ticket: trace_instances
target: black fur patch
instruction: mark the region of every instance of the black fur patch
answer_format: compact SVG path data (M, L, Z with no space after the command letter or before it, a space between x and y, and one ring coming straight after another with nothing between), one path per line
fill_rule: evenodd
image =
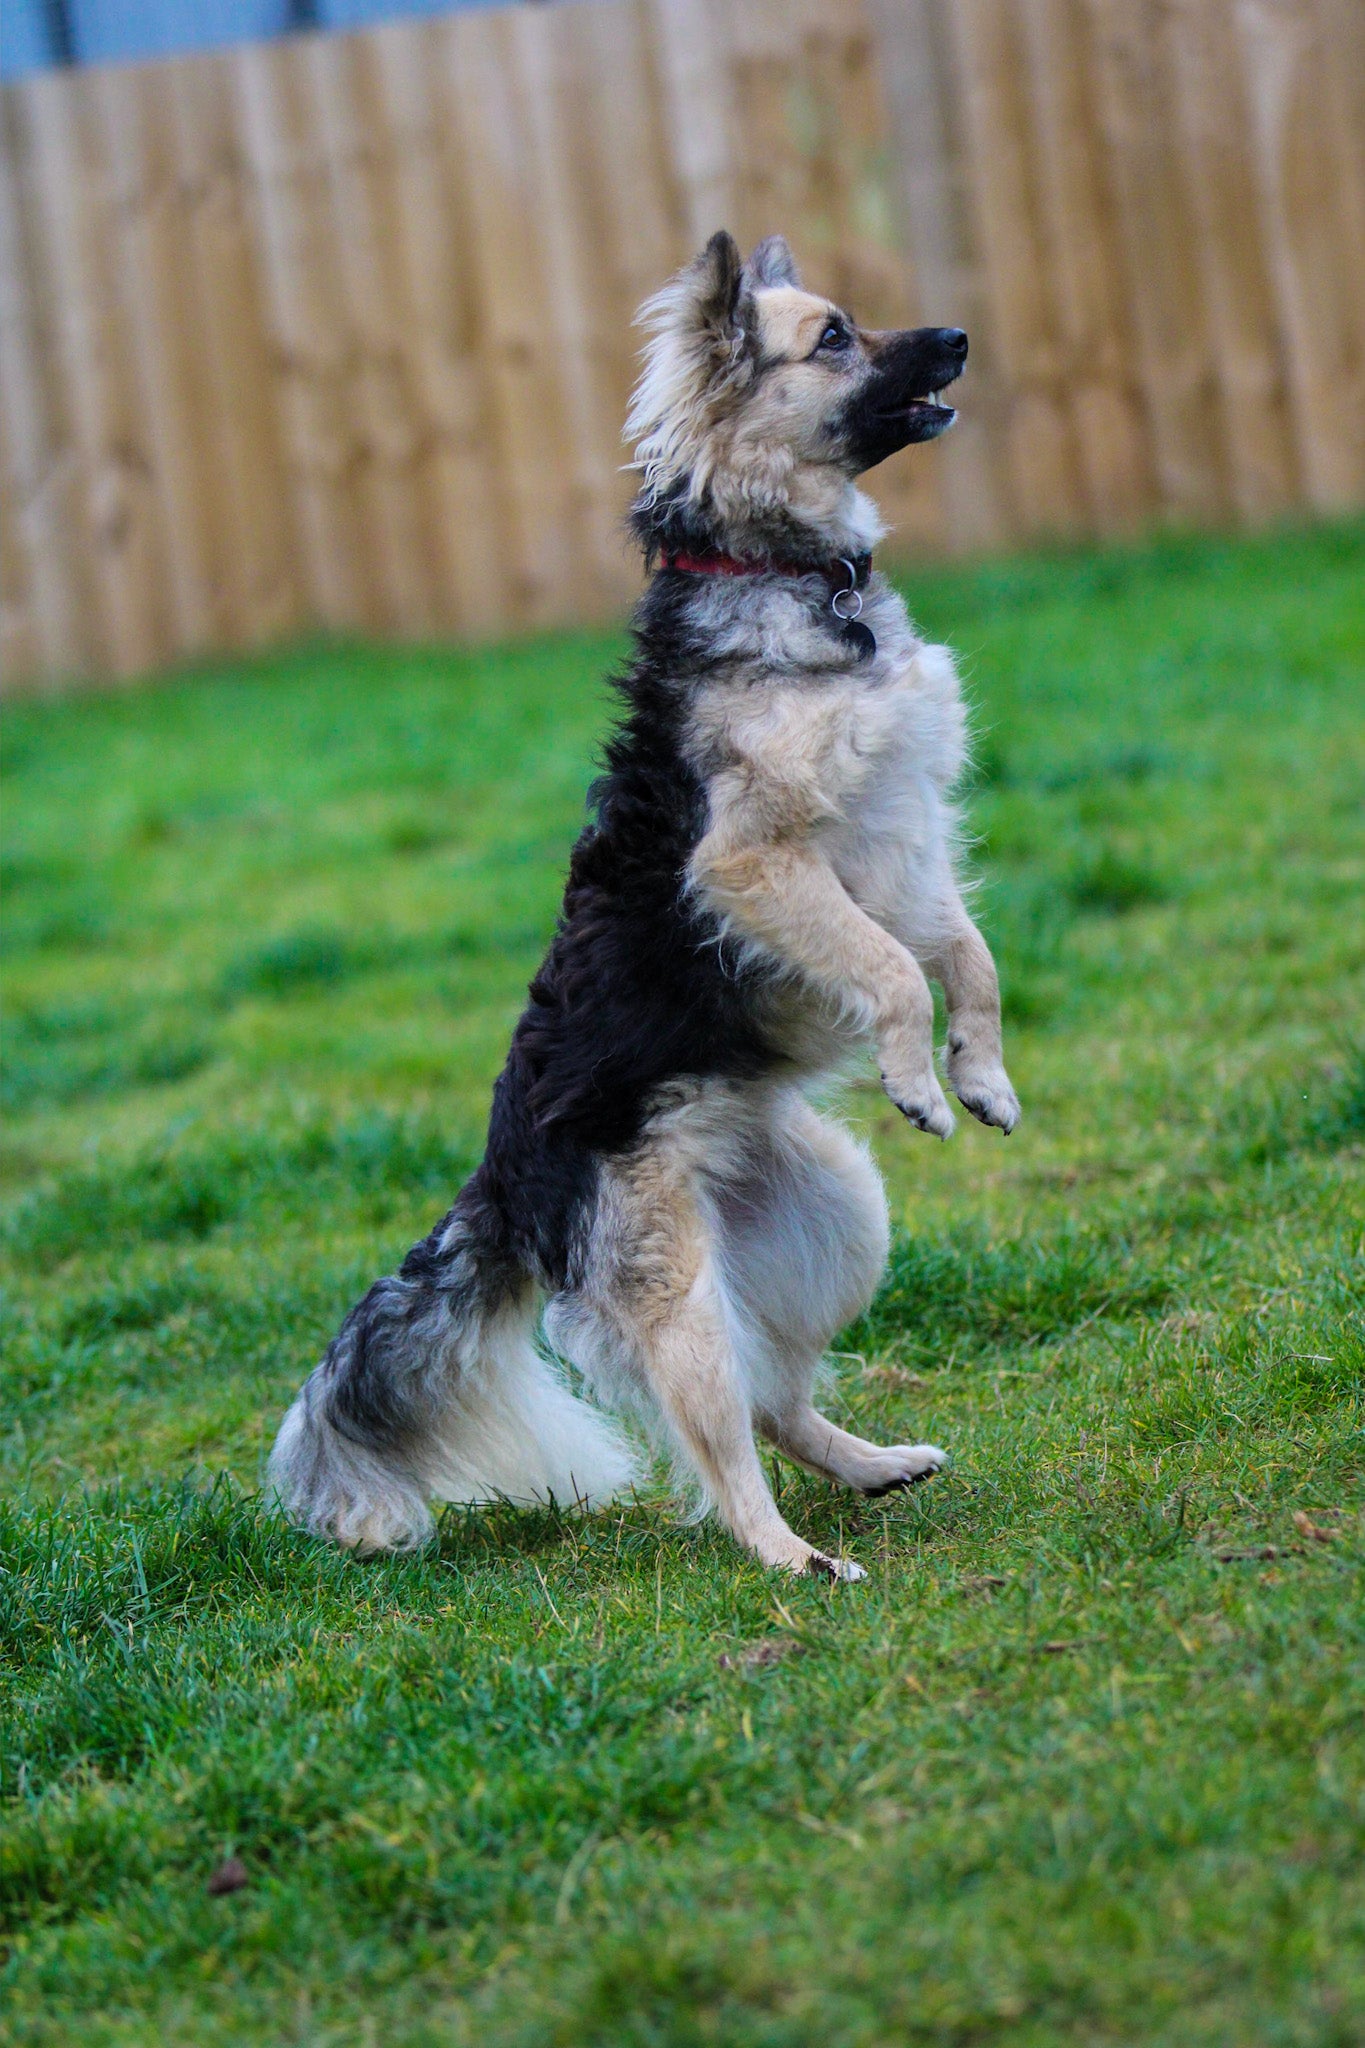
M536 979L494 1094L487 1158L477 1179L506 1224L505 1251L558 1287L568 1278L579 1216L591 1196L599 1160L635 1145L664 1088L674 1080L751 1075L778 1061L762 1029L766 973L727 954L716 921L684 895L683 876L706 823L704 792L680 750L690 679L704 659L704 648L688 629L689 591L667 576L656 579L637 614L637 660L617 681L628 711L606 749L606 771L591 791L594 816L573 851L558 931Z

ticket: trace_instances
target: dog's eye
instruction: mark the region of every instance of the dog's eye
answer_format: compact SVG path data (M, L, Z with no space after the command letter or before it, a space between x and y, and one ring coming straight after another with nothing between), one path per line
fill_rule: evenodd
M846 346L849 339L847 329L839 321L831 321L826 325L817 347L822 350L837 350Z

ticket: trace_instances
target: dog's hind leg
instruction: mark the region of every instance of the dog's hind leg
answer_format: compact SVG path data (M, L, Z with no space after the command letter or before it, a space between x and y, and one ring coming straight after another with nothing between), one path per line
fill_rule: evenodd
M876 1496L907 1487L932 1476L942 1468L946 1454L932 1444L877 1446L843 1430L808 1403L777 1416L760 1419L760 1427L772 1443L787 1456L819 1474L868 1495Z
M627 1380L664 1425L674 1447L735 1539L770 1567L847 1579L863 1576L857 1564L819 1552L786 1525L770 1492L754 1442L753 1418L741 1356L743 1336L715 1259L712 1223L693 1176L658 1148L613 1174L604 1192L590 1269L581 1290L554 1303L549 1325L555 1340L597 1383Z
M717 1186L716 1205L721 1222L721 1257L728 1285L753 1335L747 1351L757 1425L782 1453L832 1480L868 1494L878 1494L928 1478L943 1466L945 1454L932 1444L874 1445L838 1427L813 1406L811 1394L820 1359L837 1332L869 1304L884 1268L888 1244L886 1204L879 1175L867 1153L839 1125L820 1117L793 1092L778 1099L768 1120L755 1128L737 1171L732 1169Z

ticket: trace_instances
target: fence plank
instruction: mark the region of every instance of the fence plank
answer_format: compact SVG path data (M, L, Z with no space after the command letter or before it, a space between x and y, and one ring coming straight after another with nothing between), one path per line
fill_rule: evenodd
M168 146L175 167L182 218L177 258L193 319L189 331L201 386L201 485L214 499L217 529L216 594L230 644L250 646L296 628L308 615L286 485L286 456L265 320L263 265L249 225L249 169L239 132L230 69L218 58L170 66L163 99Z
M1289 427L1283 341L1254 212L1246 203L1255 178L1230 7L1201 0L1174 0L1163 20L1175 90L1176 139L1185 156L1185 183L1214 346L1213 365L1232 503L1245 518L1268 517L1283 509L1295 495L1294 456Z
M580 615L579 537L571 530L567 484L569 461L555 353L556 325L546 289L546 263L529 170L526 136L527 112L506 15L468 14L451 22L448 77L462 176L471 196L469 254L472 286L482 310L478 339L492 398L495 440L506 489L502 549L508 568L509 625L540 625Z
M1021 80L1031 114L1040 263L1048 281L1047 314L1055 335L1058 404L1067 411L1078 488L1077 525L1101 533L1133 529L1152 510L1153 488L1132 328L1124 303L1122 265L1110 179L1093 119L1095 73L1088 18L1079 0L1020 0Z
M1015 518L1026 532L1072 532L1082 525L1081 479L1065 385L1065 370L1037 190L1034 141L1022 76L1023 57L1017 12L1001 0L960 0L953 12L955 54L960 72L970 174L976 190L985 266L987 308L1009 398L1004 419L1004 451Z
M405 23L374 35L376 74L392 182L391 232L408 328L408 360L428 439L421 468L424 512L430 523L434 624L443 633L492 634L508 615L500 531L506 524L504 480L494 446L491 399L478 346L480 312L469 269L468 195L451 147L449 110L444 95L447 24L432 20L415 35Z
M91 654L81 628L82 548L73 488L76 466L56 385L58 355L50 310L43 289L40 222L35 222L29 148L31 125L29 95L19 90L0 99L4 159L0 163L0 408L5 424L4 524L13 552L12 603L26 607L24 620L10 622L6 639L6 677L60 681L86 670Z
M669 148L666 102L643 0L632 5L582 4L561 16L572 57L568 80L578 96L576 176L584 209L581 257L592 315L590 343L597 387L607 501L613 520L606 552L607 573L618 604L629 600L638 584L637 570L618 523L633 492L633 478L622 469L630 454L620 439L628 398L638 367L639 334L632 326L635 311L660 282L692 253L678 173Z
M599 373L608 311L597 288L598 263L590 212L592 173L591 121L584 120L593 81L577 61L577 7L556 12L553 35L545 35L530 9L513 16L517 67L526 97L529 187L540 227L546 292L554 328L553 364L560 393L564 438L565 488L570 529L576 541L574 612L596 616L623 600L630 586L619 534L624 493L611 453L622 418L614 394ZM645 90L640 52L623 39L612 66L612 97L638 101ZM601 115L609 123L612 109L603 105Z
M1365 485L1365 205L1362 199L1362 138L1350 118L1350 55L1365 61L1365 32L1332 9L1286 0L1240 0L1235 15L1253 123L1256 198L1286 349L1286 369L1306 499L1323 511L1358 502Z
M37 629L37 603L33 583L33 559L17 515L0 520L0 663L5 674L36 672L44 665ZM18 499L18 471L11 439L9 410L0 402L0 487L17 507Z
M229 56L246 154L251 170L251 232L260 255L267 345L277 387L274 400L284 427L287 486L309 610L334 630L382 629L384 619L370 586L368 543L354 486L355 452L345 386L346 339L334 276L325 177L310 130L304 67L293 45L258 45L232 51Z
M698 250L713 233L734 217L734 139L738 124L729 47L736 10L720 0L651 0L650 16L657 72L663 87L669 153L676 172L689 251Z
M62 528L62 551L73 572L67 611L72 627L72 666L125 675L175 651L170 619L157 615L156 594L148 592L137 573L143 556L134 543L146 504L142 481L157 485L151 454L130 417L113 284L121 268L110 246L122 218L101 154L92 77L63 81L45 77L30 82L20 99L26 134L30 269L51 354L47 372L53 417L62 441L62 503L53 507L54 522ZM172 576L180 558L163 540L158 553L167 555Z
M1125 261L1127 300L1137 341L1137 354L1161 506L1178 520L1221 519L1231 510L1213 338L1185 167L1170 115L1177 93L1163 27L1164 0L1088 0L1096 47L1099 121L1113 175Z
M127 342L139 450L149 466L167 565L169 656L229 640L232 624L223 597L225 549L220 490L207 457L204 434L212 403L204 374L201 309L187 270L187 193L179 175L173 127L158 75L142 67L98 68L85 75L113 188L106 221L115 255L113 286L118 325Z
M297 46L310 133L319 144L321 234L335 260L331 283L341 343L337 372L341 403L349 430L347 457L366 557L366 580L376 620L384 630L429 633L435 625L435 566L427 545L428 527L418 473L428 432L408 369L411 313L397 266L388 131L382 117L382 93L370 62L369 38L337 35L307 37Z
M1005 392L987 305L980 228L967 175L962 107L950 48L952 0L869 0L878 31L901 199L901 229L910 263L912 317L919 323L959 324L970 334L969 376L960 417L934 468L948 542L965 548L1001 545L1016 531L1002 461Z

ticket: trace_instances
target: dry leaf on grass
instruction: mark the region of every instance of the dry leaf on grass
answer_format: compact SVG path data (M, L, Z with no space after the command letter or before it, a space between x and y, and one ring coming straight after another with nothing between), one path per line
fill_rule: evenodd
M207 1889L210 1896L223 1896L244 1888L249 1882L248 1872L240 1858L234 1856L228 1858L213 1871L207 1880Z
M790 1656L804 1654L805 1645L792 1637L771 1636L743 1646L732 1652L722 1653L719 1659L720 1668L726 1670L766 1668Z
M1200 1335L1214 1327L1219 1319L1208 1310L1186 1308L1168 1313L1159 1320L1157 1327L1165 1336Z
M911 1389L924 1388L928 1383L923 1376L906 1368L890 1364L884 1364L868 1367L863 1375L866 1380L901 1389Z
M1305 1511L1299 1510L1294 1512L1292 1519L1295 1527L1305 1539L1316 1542L1327 1542L1336 1540L1341 1532L1336 1528L1315 1523Z

